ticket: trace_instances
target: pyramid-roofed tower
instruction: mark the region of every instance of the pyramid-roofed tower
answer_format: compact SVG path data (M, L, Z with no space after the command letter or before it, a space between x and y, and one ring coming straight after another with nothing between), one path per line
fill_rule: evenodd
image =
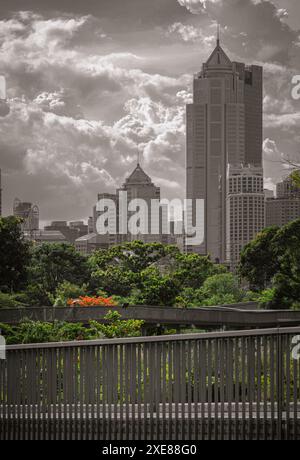
M128 185L137 185L148 184L152 184L151 178L146 174L138 162L137 165L133 172L132 172L128 178L126 178L125 184Z
M227 68L232 68L232 63L231 61L221 46L219 40L217 40L217 44L215 48L206 63L206 68L217 68L221 67L224 68L229 67Z

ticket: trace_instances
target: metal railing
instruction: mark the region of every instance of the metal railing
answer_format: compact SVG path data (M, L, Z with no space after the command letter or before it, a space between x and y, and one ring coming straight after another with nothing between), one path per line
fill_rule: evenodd
M0 360L0 439L79 439L128 440L132 439L169 440L228 439L300 439L300 362L293 353L293 338L300 334L300 328L287 328L252 331L197 334L74 342L7 346L7 360Z

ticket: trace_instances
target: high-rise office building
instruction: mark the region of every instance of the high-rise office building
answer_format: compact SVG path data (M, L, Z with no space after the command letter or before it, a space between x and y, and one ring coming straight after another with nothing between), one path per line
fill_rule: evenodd
M186 181L187 185L186 195L188 199L203 199L205 203L205 237L202 245L191 247L186 249L203 254L210 254L213 260L226 261L227 221L226 213L227 187L227 172L228 164L249 164L260 167L262 163L262 107L263 99L262 68L258 66L246 66L245 64L231 61L222 48L218 37L216 47L201 71L194 76L193 87L193 102L187 105L187 159L186 163L187 173ZM195 205L188 218L195 223Z
M177 241L168 231L168 207L161 202L160 197L160 188L156 186L145 172L138 162L133 171L126 179L122 187L116 190L115 194L106 193L98 194L98 201L103 200L110 200L114 202L116 211L115 220L115 233L108 228L108 232L105 236L108 247L116 244L120 244L128 241L139 240L146 243L159 242L167 244L171 243L176 245ZM134 205L134 210L128 209L135 199L143 200L146 205L144 209L138 209L140 215L144 224L146 221L146 228L142 228L139 234L132 234L129 227L129 223L132 217L136 214L137 210ZM104 205L104 211L99 211L95 205L93 211L93 217L91 221L93 225L93 233L97 233L97 220L103 213L114 212L114 210ZM158 212L152 206L153 200L155 200L159 207ZM114 216L108 216L109 222L114 222ZM104 246L105 242L102 238L101 245ZM153 225L157 231L153 231ZM142 215L144 211L146 214Z
M280 227L292 221L300 218L300 189L295 186L291 178L288 177L276 185L276 198L268 198L266 201L266 225L267 227L276 225Z
M227 186L226 215L227 220L226 239L226 258L232 269L235 269L239 261L242 248L256 236L265 227L265 200L263 171L261 167L255 167L240 165L228 165L227 180Z
M147 227L145 233L141 228L141 233L138 235L133 235L128 231L127 235L122 235L119 227L118 241L120 242L125 241L140 240L146 243L161 241L162 237L162 233L160 225L162 216L161 211L158 215L152 214L151 203L152 200L156 200L160 201L160 188L156 186L138 163L134 170L126 179L122 187L117 190L117 200L118 218L122 211L121 206L122 201L121 194L125 192L127 193L127 203L124 204L128 207L129 203L136 199L143 199L147 205L147 210L140 209L141 214L145 211L144 219L147 223ZM159 229L156 234L152 234L151 228L151 224L154 220L156 218ZM136 212L132 211L128 211L128 224L130 219L130 217Z
M13 211L14 216L21 218L23 221L21 225L23 231L31 232L39 229L39 207L29 202L23 202L17 198L14 200Z

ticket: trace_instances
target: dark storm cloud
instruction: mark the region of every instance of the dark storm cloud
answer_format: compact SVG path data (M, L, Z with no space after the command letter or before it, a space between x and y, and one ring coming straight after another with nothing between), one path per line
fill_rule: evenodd
M225 28L225 35L231 36L235 39L231 43L233 51L238 52L242 43L244 48L244 53L258 60L271 61L286 64L289 60L300 33L292 29L284 20L285 16L289 14L285 9L281 9L276 6L274 2L266 0L262 1L258 0L177 0L181 5L185 7L194 14L202 14L204 12L217 21ZM300 51L298 55L300 59Z
M176 0L83 0L25 0L1 0L0 7L0 14L5 18L9 13L22 10L31 10L41 14L51 15L56 11L59 13L64 12L79 15L86 15L90 14L96 17L104 20L108 19L118 25L119 30L123 30L128 33L128 26L142 30L160 25L168 24L171 22L188 17L188 12L177 3Z

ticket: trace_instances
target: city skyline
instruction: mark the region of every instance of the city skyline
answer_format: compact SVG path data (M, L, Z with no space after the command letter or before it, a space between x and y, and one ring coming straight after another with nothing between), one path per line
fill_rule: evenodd
M137 145L141 152L141 162L155 183L161 187L162 195L168 198L185 197L185 105L191 98L193 77L214 48L216 36L216 22L220 21L222 45L232 60L263 65L265 76L263 148L266 186L273 188L286 174L281 162L286 156L296 160L298 151L299 102L291 99L292 76L300 73L300 51L296 17L300 18L299 2L286 0L260 3L247 0L222 2L199 2L184 0L153 1L151 7L143 1L114 2L100 1L96 7L94 2L52 2L50 9L48 2L26 1L26 12L19 11L24 4L14 0L8 6L2 1L0 24L0 73L6 76L10 113L0 118L1 143L0 148L0 166L2 170L3 215L11 213L13 199L18 196L25 201L35 202L40 206L42 222L58 219L87 219L95 196L101 192L111 193L135 165ZM242 20L235 20L238 11ZM263 30L259 19L263 15Z

